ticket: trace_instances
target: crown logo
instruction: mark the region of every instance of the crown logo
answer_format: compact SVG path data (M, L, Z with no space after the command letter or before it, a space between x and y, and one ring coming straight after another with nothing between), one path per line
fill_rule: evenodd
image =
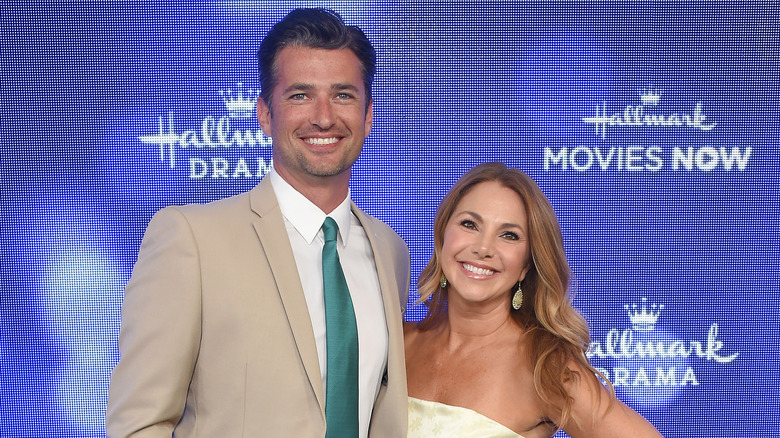
M642 104L646 105L650 105L654 106L658 104L662 93L662 90L649 86L648 88L644 89L640 93L640 97Z
M639 331L650 331L654 330L655 325L662 309L665 308L663 304L658 304L654 303L648 307L647 303L647 299L643 297L641 300L641 306L634 303L630 305L627 304L623 306L628 312L629 317L633 329Z
M245 118L254 116L259 90L254 90L250 89L244 90L242 83L237 83L237 90L220 90L219 92L228 111L231 118Z

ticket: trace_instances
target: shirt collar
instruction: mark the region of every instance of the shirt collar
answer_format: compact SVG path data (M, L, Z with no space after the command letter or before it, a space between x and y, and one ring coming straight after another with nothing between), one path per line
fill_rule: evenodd
M330 216L336 221L343 245L347 244L351 223L351 198L349 190L345 199L328 216L318 207L284 180L273 168L268 174L281 211L286 220L294 227L307 243L311 244L319 232L326 217Z

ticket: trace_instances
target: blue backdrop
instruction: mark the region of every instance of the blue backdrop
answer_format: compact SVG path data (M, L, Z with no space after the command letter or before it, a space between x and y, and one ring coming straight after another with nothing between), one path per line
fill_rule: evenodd
M476 163L499 160L528 172L540 184L558 213L576 280L575 304L592 326L591 362L611 379L620 398L649 419L666 436L776 437L780 428L780 131L780 7L777 2L464 2L404 1L346 2L226 1L198 2L2 2L2 273L0 279L0 435L4 437L78 437L103 435L109 375L118 358L117 343L123 287L130 275L144 228L153 213L164 205L209 201L252 188L271 166L270 142L262 134L251 109L257 88L255 52L267 29L294 6L329 6L365 30L379 52L374 95L374 126L354 173L352 192L357 204L394 227L410 246L414 278L432 254L432 220L437 204L454 181ZM410 306L407 319L422 318L421 306Z

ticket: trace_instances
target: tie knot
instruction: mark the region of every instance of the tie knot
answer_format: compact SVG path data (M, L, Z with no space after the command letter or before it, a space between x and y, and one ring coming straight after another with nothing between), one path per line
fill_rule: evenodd
M330 217L326 217L326 218L322 226L323 231L324 235L324 239L326 242L331 241L336 241L337 238L338 226L334 219Z

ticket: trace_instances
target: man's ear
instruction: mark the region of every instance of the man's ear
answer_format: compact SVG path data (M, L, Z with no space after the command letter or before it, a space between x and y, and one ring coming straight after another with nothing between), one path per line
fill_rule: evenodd
M364 128L366 137L370 134L371 129L373 120L373 98L369 103L367 109Z
M264 133L267 137L272 138L271 125L271 113L270 109L262 97L258 97L257 102L257 115L259 123Z

